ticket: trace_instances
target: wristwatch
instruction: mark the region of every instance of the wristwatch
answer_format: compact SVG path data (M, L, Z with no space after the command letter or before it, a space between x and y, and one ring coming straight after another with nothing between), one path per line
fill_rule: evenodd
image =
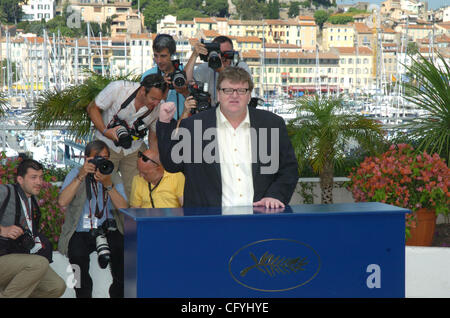
M105 191L109 192L110 191L113 189L114 185L113 184L109 186L107 186L105 187Z

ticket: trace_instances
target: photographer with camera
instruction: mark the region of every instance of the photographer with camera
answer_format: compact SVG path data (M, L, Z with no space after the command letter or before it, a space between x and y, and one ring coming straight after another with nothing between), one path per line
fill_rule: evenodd
M130 196L132 179L138 172L136 164L138 151L143 151L147 148L143 140L148 133L149 148L157 149L156 128L160 102L166 97L168 85L160 74L150 74L140 83L125 81L114 81L106 86L89 105L87 111L96 129L95 138L104 141L108 146L110 153L110 159L114 164L116 172L120 171L124 183L126 196Z
M76 298L92 298L92 280L89 274L90 255L93 251L97 251L100 268L106 268L110 263L113 282L109 289L110 298L124 297L123 276L124 271L123 248L123 217L118 213L119 209L128 207L127 199L121 179L118 174L114 172L114 165L109 159L110 155L108 147L102 140L95 140L86 145L85 152L86 159L82 167L72 169L65 178L57 202L62 206L67 207L66 214L58 246L58 250L64 255L68 256L70 263L80 267L80 283L79 288L75 287Z
M17 168L17 183L13 185L0 185L0 298L22 298L26 297L41 298L60 297L64 292L66 287L63 279L57 275L49 265L52 261L52 246L49 240L39 231L40 227L39 223L41 215L35 196L39 194L43 181L43 166L38 162L31 159L24 159Z
M156 66L146 71L142 76L141 81L149 74L159 74L163 76L165 80L169 85L169 90L166 101L174 102L176 106L176 110L174 118L177 119L182 115L185 99L189 94L187 87L186 75L183 69L183 66L179 60L171 60L176 53L176 43L172 36L168 34L158 34L153 42L154 61Z
M199 42L195 43L192 53L185 69L188 82L195 81L203 83L207 83L209 93L211 97L211 104L215 107L218 101L218 98L216 90L217 82L219 73L227 67L230 66L237 66L246 70L251 76L251 72L247 64L239 59L239 53L233 49L233 44L231 39L225 36L218 36L210 43ZM195 62L199 56L205 62L195 67Z

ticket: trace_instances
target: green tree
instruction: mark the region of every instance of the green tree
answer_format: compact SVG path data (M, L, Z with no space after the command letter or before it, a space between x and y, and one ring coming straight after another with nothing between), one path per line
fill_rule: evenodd
M329 17L329 13L327 11L323 10L317 10L314 14L314 18L316 23L319 27L321 29L323 28L323 24L327 21Z
M177 19L182 20L191 20L195 17L205 17L206 15L201 12L200 11L189 8L183 8L176 11L176 13Z
M326 204L333 203L333 187L334 167L343 164L345 157L344 148L352 141L357 141L362 149L366 149L371 153L376 154L378 147L383 144L383 134L381 125L375 121L361 115L345 111L342 99L336 98L321 98L316 96L299 98L296 108L297 113L303 112L301 116L288 122L288 130L299 164L300 173L306 165L310 165L320 177L321 195L321 203Z
M332 23L333 24L346 24L349 22L353 22L354 20L353 16L349 14L335 14L337 15L333 15L328 18L328 22Z
M233 4L236 6L237 16L239 18L242 20L258 20L263 18L263 14L265 6L265 3L262 3L257 0L232 0Z
M300 8L300 2L298 1L294 1L290 3L289 8L288 15L290 18L294 18L294 17L298 16Z
M0 12L3 12L2 16L6 23L15 24L17 24L21 19L23 15L23 12L21 6L19 5L19 1L13 0L1 0L0 3Z
M270 1L266 4L264 17L267 19L279 19L280 5L279 0L268 0Z
M224 17L228 15L228 1L226 0L206 0L205 2L204 13L210 16Z
M425 110L425 113L411 120L401 127L405 129L405 134L409 139L418 141L417 150L425 150L431 154L437 151L447 162L448 166L450 162L450 66L446 60L441 54L437 54L436 63L418 53L418 58L412 58L412 65L405 68L412 74L415 80L405 83L405 88L413 93L409 96L405 96L406 100L413 104L420 109Z
M145 25L149 28L151 32L157 32L157 24L158 20L160 20L165 16L170 13L170 8L168 2L163 0L151 0L146 3L144 10L143 8L144 21Z
M176 8L180 9L189 8L191 9L200 11L202 8L203 0L173 0L173 2Z

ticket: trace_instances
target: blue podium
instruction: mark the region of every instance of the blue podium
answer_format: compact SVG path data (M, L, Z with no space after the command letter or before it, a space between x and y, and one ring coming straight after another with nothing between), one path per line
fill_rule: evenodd
M187 298L242 298L355 297L405 297L405 215L409 210L379 203L355 203L348 204L290 206L280 213L266 214L256 210L251 214L222 215L222 208L170 209L124 209L125 231L125 297ZM242 211L251 211L253 207L242 207Z

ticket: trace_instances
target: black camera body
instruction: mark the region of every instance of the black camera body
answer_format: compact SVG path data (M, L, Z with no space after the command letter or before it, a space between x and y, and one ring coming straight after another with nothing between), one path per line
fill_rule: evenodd
M191 95L196 100L197 104L197 105L195 109L191 109L191 114L194 114L208 109L212 107L211 102L211 97L208 91L208 83L206 83L200 84L196 83L192 85L187 86Z
M252 97L249 102L248 106L251 107L255 108L259 106L263 106L264 104L264 100L260 98L256 97Z
M239 62L239 53L236 51L232 50L230 51L226 51L221 53L221 56L226 59L232 60L231 66L237 66Z
M23 231L23 234L15 240L13 244L15 244L18 251L19 250L20 250L28 252L34 247L35 243L34 238L30 230L26 229L22 227Z
M121 126L116 132L118 139L118 141L114 141L115 146L119 146L125 148L123 149L127 149L131 148L132 142L132 136L127 124L125 121L120 119L116 116L115 115L112 125L108 126L108 128L113 128L117 126Z
M115 115L112 125L107 128L112 128L117 126L121 126L116 133L118 137L118 141L114 141L114 145L122 147L125 149L131 148L133 139L141 139L145 137L148 131L148 126L144 123L142 118L138 118L133 124L133 127L130 129L125 121L120 119Z
M169 75L169 76L171 83L169 86L169 89L173 89L182 87L186 84L187 80L186 75L184 71L180 69L181 64L179 60L173 60L172 63L175 69L175 71L170 74Z
M112 173L114 169L114 165L112 161L106 159L100 156L95 156L93 159L89 160L89 163L93 163L98 170L104 175L108 175Z
M210 43L206 43L202 40L201 40L205 47L208 51L207 55L200 54L200 59L203 61L208 62L208 66L213 69L215 70L221 67L222 66L221 55L220 45L221 44L212 42Z
M106 236L109 232L117 230L116 221L111 219L106 219L99 228L95 229L91 229L90 234L95 238L96 242L96 249L98 256L98 261L99 265L102 269L106 268L109 263L111 259L111 252Z

